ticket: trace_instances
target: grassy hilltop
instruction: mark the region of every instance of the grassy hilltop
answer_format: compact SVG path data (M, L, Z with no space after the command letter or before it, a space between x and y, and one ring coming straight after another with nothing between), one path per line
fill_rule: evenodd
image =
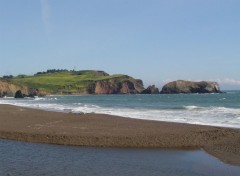
M47 93L54 94L71 94L88 93L90 90L90 93L94 93L97 83L108 83L107 87L119 86L124 83L129 82L133 84L137 88L139 85L139 83L142 84L141 80L137 80L129 76L120 74L112 75L107 74L103 71L86 70L80 71L56 70L49 70L46 72L39 72L33 75L27 76L29 75L21 75L14 77L12 77L8 80L12 83L18 85L22 85L26 86L30 88L35 88ZM139 90L143 88L141 84ZM102 87L106 87L106 85L101 85Z

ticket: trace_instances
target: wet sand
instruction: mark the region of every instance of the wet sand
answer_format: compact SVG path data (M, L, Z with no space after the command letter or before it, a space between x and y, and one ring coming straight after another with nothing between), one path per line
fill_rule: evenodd
M223 161L231 164L240 165L240 129L236 129L206 126L175 123L141 120L127 118L100 114L76 114L44 111L6 105L0 105L0 138L5 139L42 143L69 145L89 146L100 147L120 147L143 148L156 148L179 149L203 149L207 152Z

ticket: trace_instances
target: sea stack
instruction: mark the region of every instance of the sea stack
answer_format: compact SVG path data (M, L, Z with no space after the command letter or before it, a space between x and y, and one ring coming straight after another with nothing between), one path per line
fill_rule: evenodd
M157 89L155 85L151 85L147 87L148 88L144 90L143 89L142 94L159 94L160 93L158 87Z
M165 84L167 85L164 85L160 93L163 94L177 94L182 93L186 94L195 93L221 93L219 85L217 82L204 81L198 82L188 81L182 80L178 80Z

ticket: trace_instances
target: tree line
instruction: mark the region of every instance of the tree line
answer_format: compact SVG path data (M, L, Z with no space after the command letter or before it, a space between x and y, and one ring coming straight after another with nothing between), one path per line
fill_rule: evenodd
M66 69L48 69L47 71L39 72L38 71L35 75L45 74L52 73L65 72L69 71Z

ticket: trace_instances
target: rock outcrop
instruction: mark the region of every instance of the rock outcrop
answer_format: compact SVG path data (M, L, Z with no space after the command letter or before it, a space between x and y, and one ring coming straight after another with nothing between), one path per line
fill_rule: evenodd
M43 96L47 94L48 93L42 92L44 91L39 91L39 90L34 88L30 88L29 90L28 88L28 95L26 96L33 98L37 96Z
M187 93L185 94L192 93L221 93L219 86L217 82L208 82L204 81L200 82L194 82L190 81L178 80L179 81L174 81L167 84L163 86L162 91L159 93L164 94L172 94Z
M155 85L152 85L148 86L148 88L142 91L142 94L159 94L160 93L158 88L155 87Z
M95 94L136 94L141 93L144 89L143 84L141 80L130 78L132 77L125 76L124 77L108 79L106 80L97 81L95 85L96 86L91 86L89 90L86 92L92 92ZM93 92L93 87L95 87L94 90Z
M92 71L93 75L97 77L105 76L109 76L109 74L103 71Z
M18 90L15 94L14 98L24 98L25 96L26 95L22 94L21 90Z

